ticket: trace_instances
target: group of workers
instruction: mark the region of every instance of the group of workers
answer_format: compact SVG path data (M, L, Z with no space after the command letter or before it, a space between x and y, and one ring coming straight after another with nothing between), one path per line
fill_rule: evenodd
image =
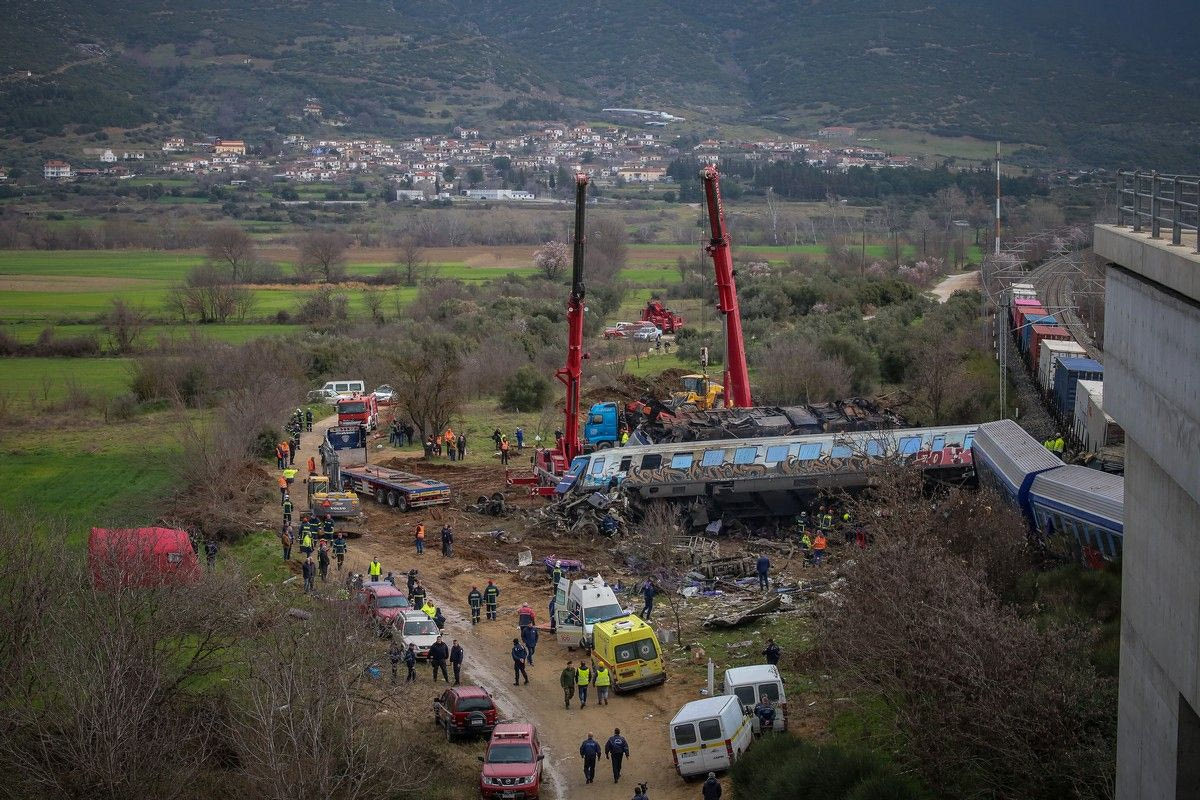
M571 700L578 694L580 710L586 707L590 687L594 686L597 692L596 705L608 705L612 678L607 666L602 662L598 664L580 658L578 667L574 666L574 662L569 659L560 674L560 684L564 694L564 708L569 711Z
M1060 433L1055 433L1053 437L1048 437L1043 443L1044 447L1050 452L1056 454L1060 459L1063 457L1065 449L1065 441Z
M590 784L594 782L596 765L601 754L611 762L614 783L619 782L623 760L629 757L629 748L628 741L621 733L620 728L615 728L613 734L606 742L602 750L599 744L595 739L593 733L589 732L578 750L583 761L583 767L586 783ZM645 784L639 784L639 794L645 797Z
M443 455L443 450L450 461L460 461L464 460L467 448L467 439L465 433L456 434L449 426L444 433L426 437L423 447L426 458Z

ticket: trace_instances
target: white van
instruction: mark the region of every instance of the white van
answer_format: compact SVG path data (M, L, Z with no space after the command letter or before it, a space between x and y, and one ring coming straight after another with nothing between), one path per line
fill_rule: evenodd
M357 394L365 394L365 383L361 380L337 380L328 382L321 389L331 391L342 397L348 397Z
M683 706L670 722L669 729L673 760L681 776L685 778L728 769L748 748L752 741L751 725L736 697L721 695L690 702Z
M787 701L783 682L777 667L773 665L753 665L728 669L724 674L723 693L728 696L735 696L743 708L753 709L765 694L776 710L773 732L781 732L787 730ZM758 734L760 723L758 717L752 716L753 731Z
M572 580L562 577L556 590L555 619L556 639L560 644L587 649L591 647L594 623L618 618L628 613L619 603L612 589L605 582L600 575L590 578Z

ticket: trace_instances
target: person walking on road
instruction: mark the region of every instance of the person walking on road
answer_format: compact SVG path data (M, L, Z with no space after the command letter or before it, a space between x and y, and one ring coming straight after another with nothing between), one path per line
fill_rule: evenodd
M303 564L302 571L304 586L306 592L312 592L314 588L315 565L313 563L311 556L307 556Z
M282 504L283 522L286 524L291 523L294 507L289 495L285 492L282 499Z
M327 582L330 560L329 546L327 541L321 540L318 550L318 566L320 578L323 583Z
M560 686L563 688L565 709L569 710L571 700L574 695L576 679L576 670L572 665L573 661L568 660L565 667L560 674Z
M500 592L499 588L494 585L493 581L489 579L488 584L484 591L484 598L486 605L487 620L494 621L497 619L497 613L498 597Z
M444 680L449 684L449 678L447 674L446 665L449 658L449 649L440 636L430 648L429 655L431 661L433 682L437 682L439 668Z
M307 461L307 470L309 475L311 476L316 474L316 462L314 457L310 456Z
M619 781L623 759L629 756L629 749L627 740L621 734L619 728L615 728L614 733L607 741L604 750L606 759L611 761L615 784Z
M778 665L781 653L781 649L773 638L768 638L768 642L766 648L761 652L769 665Z
M587 785L594 782L596 763L602 752L599 743L595 741L593 734L589 732L585 741L581 744L579 752L584 761L583 768Z
M409 595L409 604L413 609L420 610L424 607L427 595L423 585L418 581L414 586Z
M647 579L643 584L641 590L644 600L644 606L640 615L644 621L649 621L653 610L656 591L655 587L651 580Z
M404 662L407 669L406 682L415 682L417 679L415 668L417 658L414 644L410 643L404 654Z
M581 711L586 706L588 689L591 683L591 671L585 662L581 660L580 665L576 671L576 682Z
M311 408L305 410L305 420L306 432L312 432L313 420L313 413Z
M709 772L706 780L702 786L702 800L720 800L723 789L714 772Z
M759 585L760 589L764 590L768 589L769 585L768 575L770 567L770 562L768 557L764 554L757 558L756 567Z
M528 663L531 667L534 663L534 656L539 636L537 628L532 625L521 628L521 637L528 651Z
M281 503L288 499L288 483L286 477L281 475L278 479L278 484L281 494Z
M528 652L518 639L514 638L511 652L514 668L514 686L519 685L522 677L524 680L524 684L528 685L529 681L526 671L526 661L528 656Z
M594 683L597 689L597 705L609 705L609 692L611 685L611 675L606 666L602 663L596 666L594 679Z
M452 557L453 533L451 526L447 524L443 527L441 531L442 553L443 557Z
M424 551L425 535L425 526L423 522L417 524L415 532L415 546L417 555L421 555Z
M342 571L343 564L347 549L347 544L341 533L342 532L338 532L332 546L333 554L336 560L337 568L338 573Z
M411 568L407 574L407 593L410 597L417 582L417 577L419 573L417 569Z
M280 537L283 553L283 558L285 561L290 560L292 547L294 543L294 538L292 533L290 524L285 525Z
M450 650L449 659L454 675L454 685L460 685L461 670L465 654L464 650L456 638Z
M524 602L518 610L518 624L521 629L532 626L536 624L536 620L534 611L528 602Z
M483 596L476 586L472 586L471 590L467 598L471 614L471 624L476 625L480 620L480 613L482 604Z

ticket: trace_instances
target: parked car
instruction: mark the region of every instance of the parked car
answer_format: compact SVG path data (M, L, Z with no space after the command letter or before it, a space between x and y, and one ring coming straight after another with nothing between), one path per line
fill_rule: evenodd
M335 403L339 396L337 392L329 388L323 388L314 390L308 392L306 396L306 403L320 403L331 404Z
M435 623L423 612L415 610L407 610L403 612L403 620L401 630L401 645L403 649L407 650L409 644L413 644L418 659L428 659L430 648L441 634ZM397 620L397 628L402 624Z
M501 798L505 800L534 800L539 797L542 774L542 762L544 758L535 727L527 723L502 723L495 726L485 756L478 757L483 764L480 779L480 793L483 798Z
M652 324L640 326L634 330L632 338L636 341L654 342L659 340L664 332Z
M381 385L375 389L373 393L377 401L384 403L390 403L394 401L396 394L394 389L389 385Z
M619 322L614 325L605 328L603 335L605 339L620 338L624 338L632 334L633 330L640 326L642 323Z
M444 729L448 741L453 741L455 737L490 735L497 724L497 710L491 695L480 686L456 686L445 690L442 694L434 698L434 722Z
M402 614L409 609L409 603L406 597L389 582L372 582L364 584L362 588L355 590L354 599L355 605L361 613L375 621L382 631L395 626Z

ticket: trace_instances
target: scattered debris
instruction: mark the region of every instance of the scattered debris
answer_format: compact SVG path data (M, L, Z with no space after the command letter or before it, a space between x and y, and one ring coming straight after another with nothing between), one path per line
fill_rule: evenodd
M782 602L780 594L773 594L770 598L759 604L723 617L710 617L704 620L702 624L706 629L733 628L758 619L763 616L778 610Z

